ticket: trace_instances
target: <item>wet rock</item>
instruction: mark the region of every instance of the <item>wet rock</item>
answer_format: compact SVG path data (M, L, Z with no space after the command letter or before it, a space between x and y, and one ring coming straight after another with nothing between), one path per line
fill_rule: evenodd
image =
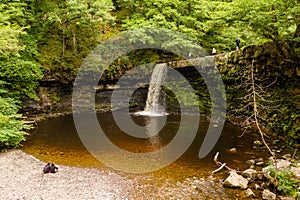
M228 150L229 153L236 154L237 153L237 149L236 148L232 148Z
M251 165L249 166L255 165L255 160L251 159L249 160L248 161L247 159L246 164Z
M263 191L262 198L262 199L267 200L275 200L276 198L276 194L273 193L266 189Z
M244 178L240 175L238 175L235 171L231 171L229 175L225 180L224 183L224 187L237 188L239 188L246 189L248 185L248 180Z
M249 188L245 191L245 193L247 198L251 198L255 197L255 195L253 191Z
M242 172L242 175L247 178L254 179L252 178L256 178L258 172L256 170L252 169L246 169L246 170Z

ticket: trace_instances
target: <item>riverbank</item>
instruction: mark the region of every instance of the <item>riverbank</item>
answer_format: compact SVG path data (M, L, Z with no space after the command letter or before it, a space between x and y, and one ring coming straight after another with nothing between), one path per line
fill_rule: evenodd
M232 199L225 193L221 184L217 184L212 180L199 179L194 177L185 181L174 184L170 183L156 183L142 184L139 180L139 176L133 178L107 170L101 170L90 168L70 167L61 165L57 165L59 171L54 174L43 174L42 170L45 163L28 154L25 153L20 150L11 150L0 153L0 174L1 180L0 185L1 195L1 199L92 199L181 199ZM143 174L144 179L151 179Z
M70 167L58 165L59 171L55 174L43 174L42 169L45 164L37 159L19 150L11 150L0 154L0 174L1 180L0 185L1 195L1 199L120 199L128 196L128 191L126 191L123 185L127 185L130 189L133 183L119 175L103 171L99 171L95 169Z

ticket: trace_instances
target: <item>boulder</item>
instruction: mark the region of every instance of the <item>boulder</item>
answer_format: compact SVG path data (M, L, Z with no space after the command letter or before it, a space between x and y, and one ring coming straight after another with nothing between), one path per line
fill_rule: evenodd
M252 178L250 179L256 178L258 172L256 170L252 169L246 169L246 170L242 172L242 175L247 178Z
M254 192L249 188L245 191L245 193L247 198L254 198L255 196Z
M248 185L248 180L244 178L240 175L238 175L235 171L231 171L229 175L225 180L224 183L224 187L237 188L239 188L246 189Z
M276 198L276 194L275 194L270 191L266 189L264 191L263 189L262 199L267 200L275 200Z

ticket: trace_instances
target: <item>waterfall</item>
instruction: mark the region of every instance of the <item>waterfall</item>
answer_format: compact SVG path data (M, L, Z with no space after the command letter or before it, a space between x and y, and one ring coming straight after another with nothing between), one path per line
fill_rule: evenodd
M144 111L137 113L141 115L157 116L166 115L165 108L165 99L166 99L164 90L163 85L166 78L168 67L167 63L156 64L152 73L149 87L148 92L146 106L144 110Z

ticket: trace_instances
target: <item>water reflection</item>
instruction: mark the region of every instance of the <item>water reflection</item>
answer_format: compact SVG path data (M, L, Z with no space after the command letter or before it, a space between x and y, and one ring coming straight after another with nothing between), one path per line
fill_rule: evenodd
M164 120L161 120L160 117L146 117L148 118L144 118L146 123L146 133L147 137L146 144L148 144L149 145L151 150L154 151L161 148L163 146L161 140L159 133L164 122Z

